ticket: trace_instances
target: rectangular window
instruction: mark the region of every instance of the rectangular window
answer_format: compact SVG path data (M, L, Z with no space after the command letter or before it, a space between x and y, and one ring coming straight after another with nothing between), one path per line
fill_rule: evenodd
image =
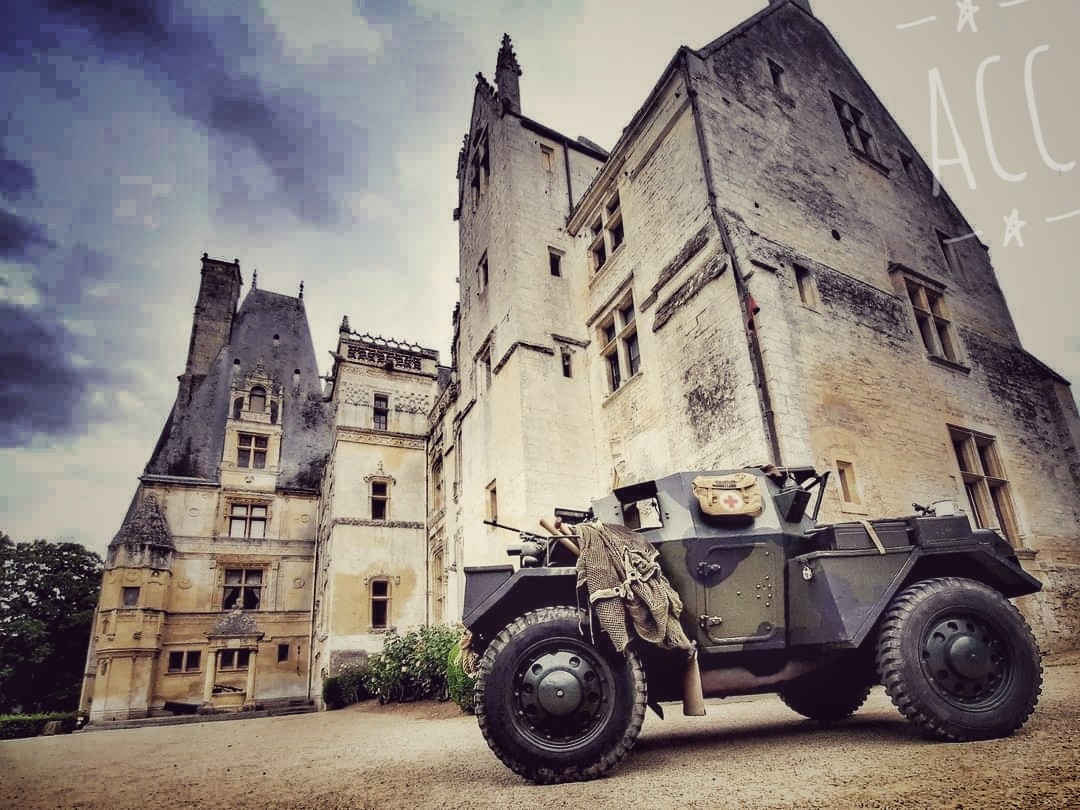
M601 206L600 211L595 218L589 228L592 239L589 248L590 263L594 272L599 271L607 262L610 257L624 242L625 234L619 194L616 192Z
M766 58L772 82L775 89L782 92L784 91L783 80L784 68L771 59Z
M795 275L796 283L801 303L810 308L816 308L818 303L818 296L817 292L816 281L813 275L807 268L795 264Z
M498 508L497 485L496 481L492 480L486 487L486 502L487 520L494 522L498 522Z
M289 661L290 655L290 644L286 643L279 643L277 646L277 662L281 663Z
M551 147L541 144L540 146L541 164L545 172L550 173L554 172L554 151Z
M370 585L370 599L371 625L373 629L387 629L390 625L391 586L388 579L380 578L371 580Z
M854 465L851 462L836 460L839 486L841 491L842 499L845 504L858 505L861 501L858 491Z
M373 417L373 426L375 430L387 430L388 426L388 414L389 408L387 395L374 394Z
M238 439L238 449L237 466L242 468L265 469L266 465L268 444L268 436L240 433Z
M263 569L240 569L226 569L224 574L225 580L222 605L223 610L256 610L260 607L263 583Z
M562 252L549 248L549 271L551 276L556 277L561 277L561 266Z
M942 358L954 363L960 363L958 343L954 333L942 291L934 288L910 278L905 278L905 284L922 340L928 354L932 357Z
M491 348L489 343L482 351L478 359L478 387L482 387L483 392L490 390L492 382Z
M122 599L123 607L128 608L137 608L140 592L140 587L122 587Z
M240 671L247 670L249 666L250 656L251 651L248 649L242 649L234 650L228 649L218 651L218 671Z
M168 659L168 673L199 672L201 663L201 651L188 650L186 651L170 651Z
M918 180L913 158L909 155L903 152L898 152L898 156L902 167L905 173L911 180L916 181Z
M841 125L845 137L850 148L857 153L878 162L878 156L873 136L869 129L864 113L856 107L835 94L831 94L835 110Z
M598 327L601 356L606 368L609 391L613 392L619 389L623 382L641 371L640 349L636 324L636 312L632 294L628 293L611 311Z
M268 507L263 504L253 504L235 503L230 506L228 536L236 538L263 539L266 535L266 526L268 515Z
M956 276L961 276L963 273L963 265L961 261L958 246L959 239L951 237L939 230L935 230L939 245L946 262L949 271Z
M389 496L388 489L389 485L387 481L383 480L373 480L371 483L371 520L388 520L388 508Z
M1007 477L999 455L994 437L950 425L949 433L970 509L973 523L978 527L999 530L1012 544L1017 545L1019 535Z
M560 352L562 373L565 378L572 378L572 355L570 350L564 347Z
M485 291L489 282L489 278L488 257L485 251L480 260L476 269L477 287L478 294Z

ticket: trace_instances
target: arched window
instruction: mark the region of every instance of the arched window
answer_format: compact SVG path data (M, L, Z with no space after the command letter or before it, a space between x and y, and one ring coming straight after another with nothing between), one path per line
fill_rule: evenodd
M266 392L264 388L260 386L254 386L251 390L249 396L249 411L256 413L261 413L265 411L266 405Z

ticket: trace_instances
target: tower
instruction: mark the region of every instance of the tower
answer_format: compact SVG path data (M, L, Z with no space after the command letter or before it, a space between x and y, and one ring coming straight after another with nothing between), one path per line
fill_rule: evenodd
M154 495L145 495L141 502L134 503L125 521L109 546L92 643L97 656L90 710L90 720L120 720L147 716L153 699L155 671L158 666L175 551L175 545Z

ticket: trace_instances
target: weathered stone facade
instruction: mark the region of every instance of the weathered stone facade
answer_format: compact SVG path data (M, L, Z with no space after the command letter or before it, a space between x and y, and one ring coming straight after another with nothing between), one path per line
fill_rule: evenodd
M1022 349L983 244L946 194L935 196L928 167L805 0L774 0L756 15L701 49L680 48L609 154L584 138L570 139L523 115L519 64L507 36L498 54L494 86L480 74L458 165L459 290L450 367L431 349L340 329L327 392L319 379L302 300L251 289L239 310L240 264L204 257L189 354L174 407L109 554L82 703L94 720L318 700L323 679L379 650L386 632L460 618L466 565L502 563L508 536L484 520L531 529L556 506L582 508L613 486L681 470L774 463L833 472L822 509L825 521L908 513L913 501L956 500L976 524L1000 529L1046 589L1021 601L1044 649L1080 644L1075 601L1080 579L1080 418L1067 382Z
M1080 575L1080 491L1077 410L1066 381L1023 350L983 245L946 193L934 196L931 172L807 2L778 0L702 49L678 51L608 156L526 118L516 62L504 40L493 87L480 75L459 164L460 294L454 349L456 379L433 414L434 452L453 497L438 514L439 547L453 547L448 592L460 598L460 563L496 562L502 543L480 521L490 515L493 485L502 522L531 527L554 506L580 507L612 485L686 469L771 463L833 471L822 517L840 519L911 512L911 502L954 498L978 524L1001 529L1047 589L1024 605L1044 647L1074 646L1078 641L1073 601ZM573 352L569 378L563 375L563 349Z

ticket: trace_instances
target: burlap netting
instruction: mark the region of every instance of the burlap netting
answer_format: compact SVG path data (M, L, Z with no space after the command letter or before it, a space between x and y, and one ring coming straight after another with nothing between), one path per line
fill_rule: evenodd
M642 537L619 524L581 523L575 527L580 537L580 554L577 565L577 585L586 587L597 620L621 653L632 638L630 627L644 641L669 649L691 649L692 645L679 623L683 605L677 593L664 576L657 562L658 551Z

